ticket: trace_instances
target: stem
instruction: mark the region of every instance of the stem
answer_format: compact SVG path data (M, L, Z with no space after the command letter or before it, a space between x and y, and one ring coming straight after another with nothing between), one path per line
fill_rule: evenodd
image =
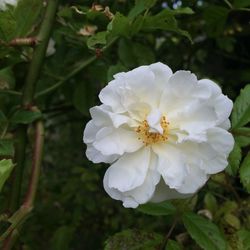
M9 208L10 212L12 213L19 207L20 199L21 184L22 182L23 171L25 160L25 149L27 141L26 130L27 132L27 127L24 125L20 125L16 133L16 137L17 139L15 143L15 161L17 165L13 174L13 188L12 186Z
M16 240L18 235L15 234L28 217L33 208L35 197L37 191L40 171L44 141L44 126L42 121L37 121L35 125L35 143L33 153L33 155L31 177L29 184L29 188L24 202L18 211L13 214L11 218L7 221L12 222L9 228L0 236L0 241L4 241L4 245L3 250L7 250L11 249L14 244Z
M57 82L57 83L50 87L46 89L41 91L37 94L36 94L35 98L38 98L42 96L53 92L54 91L66 82L71 78L78 73L87 66L93 62L98 58L97 56L93 56L88 59L81 62L78 67L77 67L71 72L62 79ZM107 50L117 39L118 38L114 38L109 44L105 46L102 50L103 51Z
M166 248L165 247L169 238L171 235L176 225L177 225L178 219L179 218L175 217L171 226L166 236L165 237L161 247L162 250Z
M233 9L233 7L231 3L227 0L224 0L225 4L231 9Z
M44 126L42 121L37 121L35 127L36 125L35 142L33 156L32 167L32 171L31 178L27 194L25 199L24 206L31 207L32 207L34 202L39 180L41 161L42 163L42 154L44 142Z
M30 67L26 80L23 93L23 102L22 102L24 106L30 105L32 103L34 94L35 92L36 83L40 74L40 73L45 56L47 47L55 17L58 4L58 0L50 0L46 3L48 4L42 25L41 26L40 31L37 38L40 43L38 45L34 51L34 52Z
M52 92L62 85L72 77L82 70L84 68L90 64L98 58L95 56L92 57L90 57L90 58L83 62L70 73L64 78L63 79L58 81L57 83L50 87L44 90L43 90L36 95L35 98L38 98L42 96Z
M22 94L23 93L11 90L0 90L0 94L7 94L17 96L21 96Z
M58 4L58 0L49 0L48 3L43 22L41 25L40 31L38 35L38 39L40 42L35 49L26 80L23 91L22 102L23 108L28 107L32 105L33 98L36 85L42 66L48 44L49 39L52 28L53 23L56 13L57 6ZM17 131L16 142L16 161L17 165L14 171L14 175L12 192L10 200L10 212L14 212L19 206L22 179L24 167L25 159L26 140L26 136L27 126L20 125Z

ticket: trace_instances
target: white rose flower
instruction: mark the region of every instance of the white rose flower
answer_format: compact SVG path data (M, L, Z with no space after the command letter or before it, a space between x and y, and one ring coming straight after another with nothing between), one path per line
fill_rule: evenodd
M233 103L227 96L223 95L219 86L209 79L197 80L196 76L188 71L178 71L173 74L168 66L161 63L157 63L147 66L142 66L126 73L120 73L115 75L113 80L101 91L99 97L103 105L92 107L90 111L92 119L86 126L83 139L87 146L86 156L95 163L113 163L107 170L104 177L104 187L107 193L114 199L123 201L123 206L135 208L140 204L150 202L159 202L169 199L184 198L190 196L205 184L211 174L217 173L225 169L228 163L227 158L234 145L234 140L231 134L225 130L230 128L229 116L232 109Z
M11 5L16 6L18 1L16 0L0 0L0 10L4 10L3 11L7 9L7 5Z

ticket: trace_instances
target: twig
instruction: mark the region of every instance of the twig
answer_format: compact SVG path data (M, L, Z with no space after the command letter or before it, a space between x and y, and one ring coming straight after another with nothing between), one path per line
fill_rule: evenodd
M22 94L23 93L11 90L0 90L0 94L6 94L10 95L21 96Z
M96 60L98 58L96 55L91 57L90 58L85 60L80 63L79 62L79 66L75 68L75 69L62 79L57 82L57 83L50 87L46 89L41 91L35 95L35 98L39 98L44 95L51 93L54 91L66 82L71 78L74 76L87 66ZM117 39L118 38L114 38L109 44L102 49L102 51L104 51L108 49Z
M174 219L172 224L168 232L165 237L160 249L164 250L168 240L170 237L174 229L177 224L178 220L177 215Z

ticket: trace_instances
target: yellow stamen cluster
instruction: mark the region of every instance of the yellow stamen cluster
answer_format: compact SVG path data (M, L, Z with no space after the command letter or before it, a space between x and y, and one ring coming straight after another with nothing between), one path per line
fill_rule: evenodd
M141 124L141 125L136 128L136 132L138 133L138 139L142 141L146 146L152 144L160 142L164 142L167 141L168 137L168 129L169 121L168 123L165 116L163 116L160 123L163 130L163 133L151 132L149 132L150 128L148 124L147 120L143 120Z

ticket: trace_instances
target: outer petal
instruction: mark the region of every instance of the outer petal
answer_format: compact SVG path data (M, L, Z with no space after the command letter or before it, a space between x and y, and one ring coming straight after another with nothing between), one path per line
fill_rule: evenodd
M208 130L207 135L208 133L208 142L201 145L200 145L199 149L204 158L203 163L200 167L202 169L207 173L210 174L214 174L224 170L227 167L228 163L227 158L229 154L232 150L234 145L234 140L232 135L228 132L223 129L219 128L213 128Z
M150 70L154 73L155 79L155 88L158 88L160 92L160 96L161 95L163 91L166 87L169 79L173 74L171 69L166 65L162 63L158 62L159 63L156 63L149 65Z
M177 189L178 192L184 194L191 194L197 192L199 188L200 188L205 184L209 177L205 172L195 165L194 164L192 165L188 165L187 168L187 174L182 185L178 188Z
M117 129L110 127L105 127L101 129L100 129L96 135L96 139L93 143L93 146L104 155L111 155L113 154L122 155L126 152L130 153L136 151L143 146L143 143L137 139L137 134L133 131L122 128L117 128Z
M166 184L171 188L175 188L175 189L181 186L183 182L186 175L186 171L185 160L184 155L183 155L174 147L168 144L162 143L160 144L156 144L152 146L153 151L157 154L158 158L158 166L157 168L159 172L162 176Z
M84 143L91 143L95 140L96 136L96 134L100 128L101 127L97 127L94 123L93 120L90 120L86 125L84 132L83 139Z
M184 199L189 197L193 195L194 194L183 194L178 192L174 189L170 189L169 186L168 187L162 178L159 183L156 187L155 193L154 194L150 201L150 202L154 202L156 203L161 202L166 200L175 199Z
M100 106L96 106L90 109L91 116L93 119L93 123L97 126L101 127L102 126L111 126L111 125L117 128L122 125L125 124L127 124L131 122L130 118L128 116L119 114L113 113L108 106L102 105Z
M115 161L118 157L118 155L104 155L102 154L94 148L91 144L87 144L87 146L86 155L88 159L95 163L98 163L102 162L107 163L111 163Z
M111 177L110 170L108 169L104 177L104 187L106 191L112 198L123 201L123 206L126 207L130 207L135 208L140 204L142 204L148 202L151 198L155 190L155 186L156 186L160 179L160 175L159 174L156 170L157 158L150 150L151 149L147 148L144 153L145 153L150 156L150 160L147 172L144 181L138 186L130 190L122 192L121 190L117 188L111 187L110 183L110 179L114 177L115 176ZM129 176L124 174L121 178L125 178L125 176ZM130 181L130 179L128 180L126 181ZM124 188L127 189L128 187Z
M210 80L206 79L203 79L199 81L199 85L205 86L210 89L211 94L209 98L208 103L214 108L218 118L216 126L222 123L226 120L227 120L232 110L233 104L231 100L226 96L222 94L221 89L217 84Z
M108 179L107 186L111 189L115 189L123 192L131 190L139 186L144 182L149 166L150 157L150 153L149 148L144 148L136 152L130 154L126 154L120 158L117 162L110 166L106 173L108 175Z

